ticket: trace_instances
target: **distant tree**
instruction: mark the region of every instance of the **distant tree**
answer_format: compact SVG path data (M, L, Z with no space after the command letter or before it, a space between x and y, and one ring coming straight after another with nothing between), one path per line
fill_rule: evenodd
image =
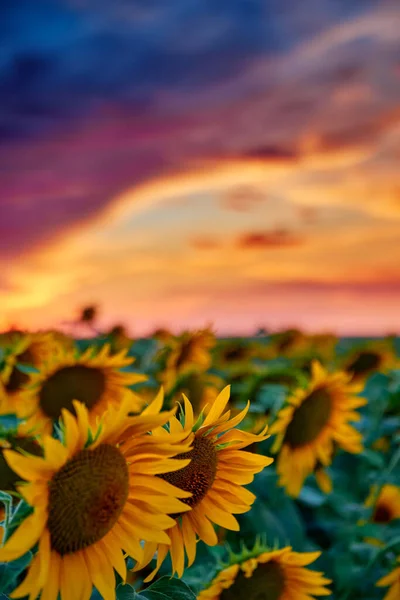
M268 329L264 327L259 327L256 331L256 337L264 337L268 335Z
M79 320L80 323L84 323L93 326L98 314L98 307L95 305L89 305L82 308Z

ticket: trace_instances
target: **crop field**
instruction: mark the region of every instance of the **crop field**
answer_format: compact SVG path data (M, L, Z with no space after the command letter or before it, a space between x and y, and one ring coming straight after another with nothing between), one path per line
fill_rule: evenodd
M295 329L273 333L260 332L255 338L217 338L210 328L175 335L160 329L149 338L132 340L120 326L105 334L78 340L57 331L33 333L10 331L0 337L0 498L1 504L0 597L51 600L115 600L309 600L313 598L398 600L400 596L400 365L398 339L339 339L332 335L307 335Z

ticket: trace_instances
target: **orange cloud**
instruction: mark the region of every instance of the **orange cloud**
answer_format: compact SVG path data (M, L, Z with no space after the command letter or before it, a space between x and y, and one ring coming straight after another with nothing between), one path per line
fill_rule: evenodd
M267 232L257 231L246 233L239 238L236 243L238 248L249 249L271 248L303 245L304 241L304 238L283 229L275 229L277 230Z

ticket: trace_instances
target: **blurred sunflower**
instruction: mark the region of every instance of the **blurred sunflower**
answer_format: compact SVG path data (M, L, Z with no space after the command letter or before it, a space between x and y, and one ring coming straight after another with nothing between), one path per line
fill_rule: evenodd
M345 371L349 373L354 381L364 381L372 374L376 372L384 373L392 368L399 366L400 362L396 355L392 339L384 339L386 340L369 341L365 344L352 349L349 352L343 359L343 367Z
M131 364L134 359L126 356L126 350L112 356L108 345L104 345L101 349L89 348L82 354L77 351L62 351L55 353L47 362L43 364L39 372L31 375L29 387L25 390L20 402L16 406L16 414L21 418L26 418L25 431L33 430L51 432L53 423L59 419L63 407L74 413L73 400L77 400L83 403L89 411L91 424L111 405L118 406L127 395L131 402L131 411L139 411L142 407L142 402L136 394L129 390L128 386L146 380L146 375L124 371L120 369Z
M168 343L174 336L168 329L160 327L162 328L157 328L153 333L151 337L163 343Z
M270 336L268 347L271 353L271 357L281 358L284 357L290 358L304 354L309 347L309 340L306 334L296 329L289 329L275 333Z
M165 351L166 357L165 368L161 374L161 379L167 391L170 391L179 377L192 372L204 372L211 366L211 358L210 349L215 345L215 337L209 328L195 332L186 332L179 337L171 338Z
M378 524L385 524L390 522L395 519L400 519L400 487L390 484L386 484L382 486L377 498L376 497L377 490L376 485L372 488L364 506L373 508L373 513L371 517L371 521Z
M19 332L15 332L7 337L7 344L3 345L3 359L0 365L0 380L8 397L7 409L13 413L17 412L16 407L18 406L21 393L30 380L30 375L26 372L26 368L33 368L37 369L56 352L58 345L56 338L50 333L43 333L23 334Z
M179 402L183 394L190 398L190 399L195 415L199 415L206 405L213 403L222 389L225 385L224 381L218 376L208 373L192 373L181 379L177 390L174 394L173 401Z
M113 326L109 331L107 335L109 339L110 346L112 353L116 353L124 350L128 351L131 347L133 342L132 338L128 334L123 324Z
M207 408L195 424L192 406L188 399L184 396L184 412L181 422L173 417L170 421L170 430L171 434L184 433L189 439L194 431L193 449L177 458L188 458L192 462L186 467L161 476L164 480L185 491L191 492L192 496L183 500L192 510L187 513L173 513L174 523L168 531L171 541L171 547L164 543L146 543L144 551L144 559L133 570L139 570L148 564L157 550L157 566L144 581L149 581L156 575L169 550L171 556L173 571L182 576L185 564L185 551L189 567L195 559L197 537L210 546L217 545L218 539L212 523L234 531L239 531L239 524L233 515L248 512L255 499L254 495L242 486L253 481L254 475L274 461L270 458L241 450L253 442L267 439L266 428L257 435L234 429L244 419L250 404L239 414L230 420L230 411L223 412L229 400L230 389L227 385L212 405ZM161 432L167 439L168 432Z
M361 390L360 386L349 382L349 375L340 371L329 375L317 361L312 364L312 379L306 389L299 389L288 399L287 403L280 411L269 432L277 436L272 448L273 452L279 452L277 467L280 483L290 496L296 497L300 492L305 479L317 469L321 480L321 473L331 462L335 444L350 453L359 453L363 450L361 434L348 423L359 420L360 416L355 410L368 402L364 399L355 395Z
M187 452L192 440L181 434L168 436L150 435L146 432L162 425L172 416L172 412L160 414L163 398L161 392L151 405L144 410L141 415L130 417L130 401L125 401L117 408L111 407L96 430L90 427L88 409L81 403L74 401L75 416L63 408L63 442L46 435L42 438L44 458L4 450L4 454L9 466L27 483L18 486L18 490L33 509L0 550L0 561L14 561L38 543L38 550L31 563L26 578L13 593L12 597L28 596L33 600L41 593L41 600L56 600L60 591L62 600L89 600L94 585L104 600L115 600L115 569L125 582L126 572L123 550L137 560L142 560L143 552L140 539L167 544L171 541L165 532L174 522L167 512L184 512L190 508L178 499L191 495L156 476L188 465L189 460L171 460L178 453Z
M229 566L220 571L207 587L198 594L197 600L311 600L316 596L331 596L330 590L325 586L332 582L323 576L323 573L304 568L313 562L320 556L320 552L299 553L293 551L290 546L277 550L272 550L257 544L252 552L244 550L241 556L232 556Z
M378 451L385 453L389 451L391 446L391 441L390 436L382 436L374 441L371 445L371 448Z
M250 360L255 356L255 345L247 340L240 338L233 338L231 339L219 340L214 350L214 363L216 367L224 370L241 365L247 365Z
M400 597L400 557L396 559L399 566L395 567L392 572L380 579L376 584L376 586L381 587L386 587L390 586L390 588L386 594L383 600L398 600Z

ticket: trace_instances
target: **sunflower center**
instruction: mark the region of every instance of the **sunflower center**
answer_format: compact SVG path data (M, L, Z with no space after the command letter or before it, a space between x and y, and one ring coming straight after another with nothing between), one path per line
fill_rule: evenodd
M102 444L93 450L87 449L82 450L66 463L53 477L49 484L49 513L47 525L50 533L51 547L62 556L86 548L103 538L112 528L118 519L128 498L129 476L127 464L124 457L116 447L106 444Z
M392 519L392 514L391 510L387 506L383 504L379 504L376 508L372 518L373 522L378 523L387 523L391 521Z
M292 420L289 425L286 432L284 442L288 443L291 447L299 447L307 444L315 440L329 420L331 414L332 404L331 396L327 390L323 388L317 388L307 396L303 402L294 412Z
M355 375L362 375L370 372L375 370L379 368L381 361L381 357L377 353L369 351L361 351L358 355L354 360L349 366L347 370Z
M213 442L203 435L195 438L192 450L188 452L177 455L175 459L191 459L189 465L177 471L160 475L160 477L181 489L192 493L192 497L181 500L193 508L204 498L214 482L217 468L217 454Z
M83 365L75 365L61 368L51 375L43 384L39 394L39 402L42 410L51 419L56 420L60 417L62 408L66 408L69 411L74 414L73 400L78 400L85 404L89 410L95 406L101 398L105 390L105 375L101 369L90 367Z
M224 352L224 357L226 361L239 361L246 358L247 357L247 353L246 348L239 346L234 346L236 347L227 348Z
M283 570L277 562L272 561L259 565L248 579L241 570L230 588L223 590L218 600L237 600L241 599L252 600L279 600L283 595L285 588L285 579Z

